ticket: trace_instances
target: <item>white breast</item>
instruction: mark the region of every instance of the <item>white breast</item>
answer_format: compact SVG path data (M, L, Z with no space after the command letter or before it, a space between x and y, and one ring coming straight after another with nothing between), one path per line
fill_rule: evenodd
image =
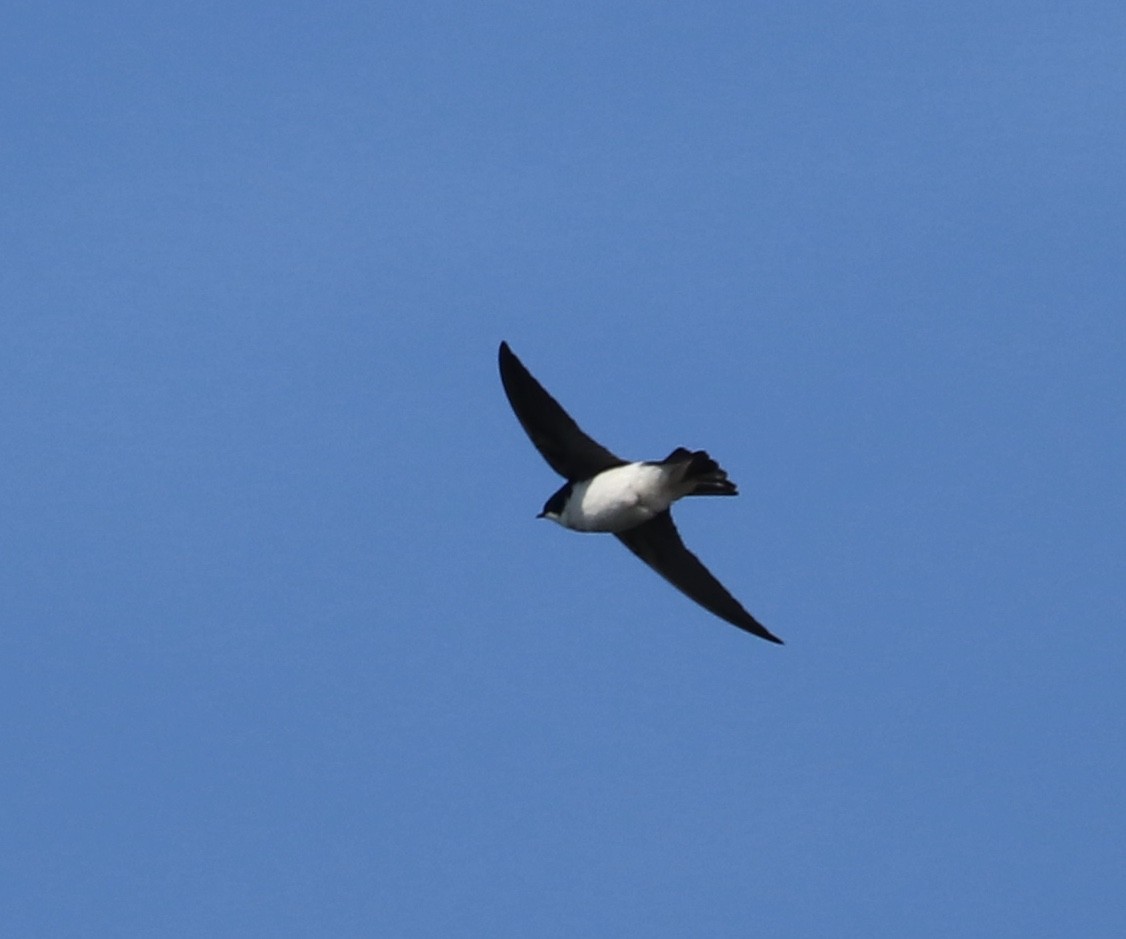
M642 523L668 508L676 495L667 484L665 468L660 465L633 463L605 471L591 480L576 484L560 520L566 527L582 531L613 532L626 530Z

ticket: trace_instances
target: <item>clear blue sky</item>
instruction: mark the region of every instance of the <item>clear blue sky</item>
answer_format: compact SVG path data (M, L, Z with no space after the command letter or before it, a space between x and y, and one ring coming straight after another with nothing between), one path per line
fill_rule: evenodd
M1117 937L1126 934L1126 14L1121 3L572 3L14 3L1 31L0 516L0 916L8 936ZM503 337L594 436L627 457L658 458L677 445L709 448L741 486L741 498L683 503L676 514L687 542L786 645L774 648L707 616L607 537L576 535L532 518L559 483L522 434L500 390L494 356Z

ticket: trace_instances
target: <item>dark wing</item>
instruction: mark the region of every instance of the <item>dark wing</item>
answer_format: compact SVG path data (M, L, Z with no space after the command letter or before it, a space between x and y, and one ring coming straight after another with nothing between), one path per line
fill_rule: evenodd
M769 641L781 644L782 640L773 635L752 616L743 607L684 545L674 524L670 513L666 510L647 522L616 535L625 546L673 585L713 614L746 631Z
M499 366L501 378L508 399L520 423L537 449L552 468L562 476L572 481L589 479L606 469L626 463L585 434L574 421L527 370L506 343L502 342L499 349Z

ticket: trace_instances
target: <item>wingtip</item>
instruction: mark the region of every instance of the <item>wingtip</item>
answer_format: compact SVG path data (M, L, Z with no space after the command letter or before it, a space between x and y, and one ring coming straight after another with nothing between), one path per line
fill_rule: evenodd
M509 382L514 380L522 371L526 371L519 359L511 349L507 342L502 340L498 349L497 364L504 384L507 390L509 386Z
M497 362L503 378L506 366L506 363L510 362L513 357L511 350L506 341L502 340L499 345L497 356Z
M765 640L775 644L781 645L785 644L783 640L772 633L755 620L756 629L749 630L755 635Z
M731 621L736 625L747 632L757 637L778 645L785 645L784 641L772 633L756 619L748 614L747 620L743 621Z

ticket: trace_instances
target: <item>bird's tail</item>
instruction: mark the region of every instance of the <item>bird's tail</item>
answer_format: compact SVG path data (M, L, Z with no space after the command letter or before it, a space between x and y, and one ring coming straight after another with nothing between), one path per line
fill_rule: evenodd
M685 487L685 495L737 495L737 489L734 483L729 480L725 471L703 450L691 451L680 446L662 461L662 465L671 465L683 470L681 479Z

